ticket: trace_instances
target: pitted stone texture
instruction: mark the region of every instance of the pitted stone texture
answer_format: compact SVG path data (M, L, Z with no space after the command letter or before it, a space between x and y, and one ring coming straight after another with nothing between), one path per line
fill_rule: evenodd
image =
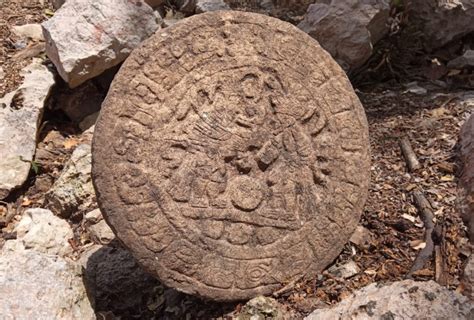
M125 62L115 79L104 105L96 127L93 144L93 178L100 207L108 223L144 267L168 285L185 292L220 300L237 300L270 293L283 283L303 274L319 272L336 257L356 227L367 194L369 171L367 123L361 105L343 71L315 41L292 25L266 16L241 12L219 11L190 17L154 35Z

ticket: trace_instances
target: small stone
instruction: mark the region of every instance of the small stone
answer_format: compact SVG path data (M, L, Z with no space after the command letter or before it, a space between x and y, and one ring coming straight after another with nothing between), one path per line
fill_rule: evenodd
M433 281L419 282L411 280L405 280L386 285L382 285L375 283L354 292L354 294L332 307L323 309L317 309L304 320L360 319L416 319L472 319L474 304L465 297L458 293L440 285ZM415 286L418 290L412 290Z
M371 232L366 228L362 226L357 226L356 230L355 230L350 239L350 241L354 244L359 247L365 247L369 245L373 238L373 236Z
M317 40L325 50L327 50L346 71L352 70L363 65L372 54L374 44L380 40L388 31L387 22L389 15L390 5L390 1L386 0L351 1L329 0L318 0L309 6L303 21L297 26L302 30Z
M62 256L70 254L73 250L68 240L72 239L74 235L71 227L66 221L55 216L50 210L36 208L25 211L20 221L14 230L17 234L17 240L6 241L4 250L14 247L18 248L17 244L13 244L13 241L20 243L24 249L31 249L40 252Z
M109 243L116 238L115 237L115 236L109 225L107 224L105 220L101 220L95 224L90 225L90 226L86 228L90 235L92 241L97 244L102 244L104 245Z
M93 224L97 223L103 219L102 213L101 213L100 209L95 209L85 214L84 218L84 222L87 224Z
M7 251L3 250L0 254L0 315L5 319L53 319L90 320L95 319L94 311L91 307L83 281L81 270L77 265L70 261L57 256L31 250Z
M455 69L474 68L474 50L467 50L463 55L452 60L448 62L447 67Z
M100 113L99 112L95 112L95 113L89 115L84 118L79 124L79 128L83 131L85 131L89 129L94 126Z
M240 320L264 320L268 319L277 320L287 320L294 319L294 315L282 305L272 298L261 296L252 299L246 303L238 314L232 316L233 319Z
M42 24L44 34L46 41L46 52L48 56L55 65L62 78L73 88L115 66L121 62L144 40L153 34L158 27L154 13L151 7L139 0L134 1L85 0L68 1L55 13L53 17Z
M228 4L227 4L222 0L197 0L196 3L195 13L203 13L212 11L225 10L231 10L231 9Z
M17 26L13 26L11 29L14 34L18 37L22 38L29 39L36 41L44 41L44 39L41 25L39 24L24 24L26 25Z
M336 265L329 268L328 271L329 272L333 275L340 278L347 279L359 273L360 272L360 268L358 266L355 262L351 260L341 265Z
M21 74L24 78L23 82L17 90L9 93L0 99L0 120L0 200L8 196L10 191L21 186L26 180L30 171L32 161L35 153L37 133L41 120L45 103L54 84L54 75L43 65L39 59L33 59L32 63L22 70Z
M472 301L474 301L474 254L471 253L462 275L461 286L462 288L461 293L467 297Z
M72 154L71 158L66 164L60 176L55 182L51 190L45 195L48 202L48 207L56 214L66 218L72 214L79 210L86 210L92 206L95 202L95 192L92 184L91 175L91 148L90 142L78 145Z

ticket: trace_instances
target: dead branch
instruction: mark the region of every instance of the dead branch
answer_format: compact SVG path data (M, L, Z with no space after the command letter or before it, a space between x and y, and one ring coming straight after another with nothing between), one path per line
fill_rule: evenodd
M418 160L416 155L413 150L410 142L408 138L405 137L400 140L400 146L401 150L406 162L409 171L414 171L420 168L421 166Z
M432 257L434 248L434 243L432 237L432 233L435 226L433 221L434 215L432 211L431 206L427 199L425 197L422 192L418 191L414 191L413 194L414 201L417 208L420 216L424 224L425 230L425 240L426 246L420 251L406 277L410 279L414 272L423 268L427 261Z
M277 298L278 297L292 290L296 285L299 281L303 279L304 275L301 275L299 276L280 289L276 291L273 293L273 297Z

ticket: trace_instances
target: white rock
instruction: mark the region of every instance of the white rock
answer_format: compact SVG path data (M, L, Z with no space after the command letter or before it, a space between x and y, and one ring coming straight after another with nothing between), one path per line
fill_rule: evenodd
M295 315L290 312L287 308L274 299L272 298L261 296L257 296L246 303L237 314L234 314L228 317L237 320L263 320L267 319L278 320L286 320L295 319Z
M6 250L15 250L20 247L13 242L18 242L22 248L31 249L40 252L62 256L70 254L73 250L68 240L73 238L73 232L70 226L66 221L55 216L50 210L36 208L26 210L17 226L13 230L17 232L17 239L6 241L4 248Z
M195 13L203 13L212 11L227 10L231 10L230 6L227 4L222 0L197 0L196 3Z
M66 2L55 14L52 18L42 24L46 42L46 53L53 62L62 78L68 83L71 88L75 87L123 61L142 41L152 35L158 27L152 8L140 0L135 1L119 0L115 1L103 0L75 0Z
M388 30L386 24L389 14L389 0L368 0L364 1L356 0L317 0L315 3L309 6L303 21L297 26L299 28L317 40L324 49L328 51L343 68L348 71L363 65L372 53L373 45L385 35Z
M359 273L360 272L360 268L358 266L355 262L351 260L341 265L336 265L329 268L328 271L329 272L335 276L341 278L346 279L351 277Z
M374 283L357 291L352 295L331 308L322 309L318 309L304 319L309 320L322 320L345 319L357 320L374 319L447 319L453 320L462 319L471 319L474 314L474 304L465 297L440 285L433 281L422 282L418 282L410 280L404 280L384 286Z
M164 0L145 0L146 3L153 8L157 7L163 4L164 2ZM53 6L53 8L57 10L58 9L67 1L65 0L50 0L50 2ZM70 1L72 0L68 0Z
M442 47L451 41L457 39L474 31L474 0L450 0L438 1L416 0L403 0L410 3L407 6L408 10L409 25L413 28L416 24L421 32L417 40L422 41L427 49L432 50Z
M46 195L48 202L48 207L52 209L54 213L63 217L68 217L78 210L87 210L95 201L95 192L92 184L91 173L91 147L90 143L84 143L77 146L70 159L66 164L60 176L55 182L52 188Z
M474 66L474 50L467 50L463 55L454 59L450 61L447 65L449 68L453 68L462 69L470 67L473 68Z
M39 24L24 24L26 25L17 26L13 26L11 29L13 33L17 36L21 38L27 38L31 39L35 41L44 41L44 39L41 25Z
M54 76L45 66L41 64L41 60L33 58L33 62L21 71L24 78L22 85L15 91L7 94L0 101L0 199L5 198L12 190L21 186L26 180L30 170L32 160L35 153L37 132L41 121L45 102L54 83Z
M79 266L60 257L46 254L32 250L2 251L0 255L0 318L7 319L95 319L94 311L89 302Z

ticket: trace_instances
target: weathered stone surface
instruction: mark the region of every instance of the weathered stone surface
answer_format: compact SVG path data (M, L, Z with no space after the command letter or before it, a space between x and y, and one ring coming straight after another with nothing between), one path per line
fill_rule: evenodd
M163 4L164 2L164 0L144 0L145 4L146 3L153 8L157 7ZM50 0L50 1L55 9L59 9L66 1L67 0ZM68 0L70 1L72 0Z
M457 39L474 31L474 4L474 0L453 0L437 1L415 0L405 0L408 11L409 22L411 26L417 25L420 31L419 41L422 41L428 50L433 50L441 47L453 40Z
M57 11L53 17L42 24L46 43L46 53L53 62L62 78L73 88L123 61L130 53L136 47L145 39L154 33L158 26L152 9L140 0L133 1L121 0L112 2L107 0L77 0L68 1Z
M142 269L130 253L120 247L94 245L94 246L84 253L80 260L81 265L85 268L85 280L87 287L88 294L94 302L95 311L108 311L110 310L121 311L143 305L143 301L147 301L148 298L155 293L155 288L161 284Z
M304 20L297 26L317 40L323 48L327 50L346 71L348 71L358 67L365 63L372 53L373 45L385 35L388 30L386 24L389 13L389 0L367 0L363 1L357 0L317 0L315 3L309 6Z
M5 319L95 319L94 312L89 303L84 286L80 268L76 265L57 256L46 254L32 250L25 250L15 251L3 250L0 254L0 316Z
M465 267L463 272L462 279L461 283L462 287L461 293L466 296L472 301L474 301L474 255L472 252Z
M125 62L114 80L96 125L93 147L93 177L101 211L112 228L145 268L169 285L185 292L221 300L243 299L272 292L285 282L301 275L319 272L336 257L356 227L367 194L369 165L367 123L360 103L343 71L315 41L292 25L266 16L242 12L218 11L190 17L153 36Z
M295 319L295 315L293 314L282 305L278 303L275 299L267 297L259 296L252 299L245 304L242 308L240 312L232 317L233 319L238 320L264 320L268 319L277 320L288 320Z
M66 221L55 216L51 211L45 209L36 208L26 210L23 215L21 220L15 228L17 235L17 240L6 241L5 248L11 248L15 250L19 248L30 249L40 252L62 256L72 253L72 248L68 240L73 239L73 232L70 226Z
M0 199L5 198L12 190L21 186L25 181L29 173L36 146L37 131L42 117L45 102L49 95L51 89L54 84L54 77L47 67L43 65L39 59L34 59L32 63L21 72L25 79L22 84L16 91L9 93L0 99Z
M309 320L358 319L452 319L458 320L471 319L474 317L474 304L465 297L440 285L433 281L422 282L418 282L410 280L405 280L384 286L374 283L357 291L351 296L338 304L332 308L315 310L312 314L304 319Z
M13 33L17 36L21 38L26 38L31 39L35 41L44 41L44 39L41 26L40 24L24 24L26 25L17 26L13 26L11 29Z
M62 110L70 119L76 123L78 123L85 119L86 117L99 111L102 103L105 97L105 93L100 90L100 88L90 81L89 81L76 88L67 90L66 90L58 95L56 99L56 107Z
M93 242L99 244L107 244L111 242L111 241L115 239L115 236L109 225L103 220L100 220L100 221L94 224L90 225L87 229Z
M469 241L474 244L474 116L471 115L461 128L459 143L460 149L460 158L462 166L461 174L458 185L458 208L465 223L468 229ZM471 101L474 107L474 95Z
M450 68L464 69L465 68L474 68L474 50L466 50L466 51L463 55L456 58L450 61L449 62L447 66Z
M48 207L57 214L63 217L68 217L77 210L85 210L91 206L95 201L95 194L91 177L91 148L90 141L87 141L77 146L70 159L66 164L59 178L55 182L51 190L47 193L46 197L48 201ZM87 131L83 134L88 135ZM93 130L93 126L92 128L88 130Z
M202 13L221 10L229 10L231 9L228 4L227 4L222 0L197 0L196 3L195 13Z
M360 269L357 264L353 261L349 261L343 264L335 265L328 269L328 272L337 277L345 279L349 278L355 275L360 272Z

